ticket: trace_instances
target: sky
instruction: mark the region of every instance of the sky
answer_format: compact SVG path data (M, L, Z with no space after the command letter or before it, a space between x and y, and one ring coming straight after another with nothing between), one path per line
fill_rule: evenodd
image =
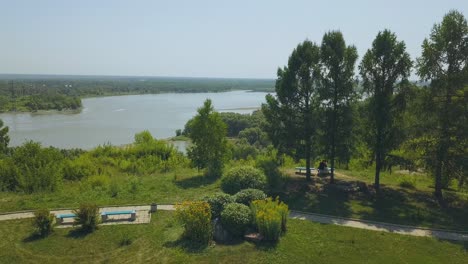
M285 65L293 49L305 39L320 43L324 33L331 30L341 30L347 43L357 47L360 59L380 30L389 29L397 34L399 40L404 40L408 51L413 59L420 55L422 41L429 35L434 23L439 23L449 10L456 9L468 17L468 0L373 0L283 1L267 0L263 1L181 0L152 1L148 0L82 0L78 1L66 0L0 0L0 74L45 74L206 77L247 78L275 78L277 69Z

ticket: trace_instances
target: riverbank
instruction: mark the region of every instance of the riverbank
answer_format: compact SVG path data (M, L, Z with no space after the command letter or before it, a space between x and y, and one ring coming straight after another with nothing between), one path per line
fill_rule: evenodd
M4 121L5 125L10 127L9 135L11 139L10 146L18 146L29 140L40 142L45 146L52 146L64 149L78 148L91 149L99 145L110 143L117 146L131 143L135 134L144 130L149 130L153 136L159 139L165 139L176 136L176 130L183 129L187 121L195 115L197 110L206 98L211 98L216 109L231 109L227 111L243 114L248 114L265 102L266 93L238 91L219 93L166 93L154 94L100 97L84 99L81 111L43 111L36 113L26 113L0 114L0 118Z

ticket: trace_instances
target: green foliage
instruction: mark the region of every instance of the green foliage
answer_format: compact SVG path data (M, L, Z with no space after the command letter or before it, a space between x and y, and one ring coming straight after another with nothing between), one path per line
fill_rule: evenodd
M417 73L423 79L431 82L424 102L416 115L421 116L419 112L423 112L426 118L416 121L419 128L419 142L427 141L432 144L420 144L416 145L424 154L423 162L435 177L435 193L437 197L442 198L442 190L452 178L458 178L460 186L468 180L467 152L468 146L468 138L465 133L468 129L467 110L468 78L468 22L462 13L457 11L451 11L444 16L441 24L435 24L431 32L429 39L425 39L422 45L422 56L417 59Z
M109 186L109 192L110 196L114 198L118 196L121 191L120 185L114 180L113 182L112 180Z
M267 195L262 190L256 189L245 189L240 191L233 196L235 200L236 203L240 203L249 206L253 200L262 200L267 198Z
M135 144L124 147L117 147L109 145L100 146L89 152L89 155L94 161L99 173L102 173L99 168L108 166L117 167L120 171L132 174L143 175L159 172L167 172L183 166L187 164L188 160L171 145L162 140L154 139L148 131L144 131L135 135Z
M134 144L140 145L151 144L154 140L154 139L151 134L148 130L145 130L141 132L136 134L134 138L135 138L134 142L136 143Z
M231 144L232 158L235 160L254 158L258 155L259 151L256 147L248 143L246 139L240 139L242 140L238 140L233 144Z
M224 209L221 213L221 222L223 226L227 230L233 235L238 237L243 235L247 229L251 224L251 212L248 206L238 203L231 203L226 205Z
M53 230L53 229L55 221L55 215L50 213L50 211L46 209L42 209L34 212L33 225L39 235L43 237L47 236L54 231Z
M359 67L362 78L365 91L369 96L369 119L371 138L369 142L370 146L375 154L376 167L375 182L376 188L379 188L380 178L380 172L383 168L386 156L391 150L396 148L402 137L397 134L399 133L398 118L404 104L404 90L412 66L412 62L403 41L398 41L396 35L388 30L384 30L383 32L379 32L372 44L372 48L367 51Z
M141 186L141 182L140 179L136 178L137 177L132 177L132 178L128 183L129 192L134 195L137 194L137 193Z
M279 169L280 165L277 158L277 151L273 149L268 151L264 154L257 157L256 160L256 167L260 168L264 173L266 177L267 183L270 188L273 189L280 187L282 179L282 175Z
M89 177L83 182L84 189L104 190L107 190L110 185L110 180L109 176L105 175L94 175Z
M286 232L287 226L287 219L289 214L289 210L287 205L277 199L275 200L270 198L262 200L253 201L251 205L252 213L254 217L254 221L261 235L263 235L264 239L268 241L277 241L282 233Z
M97 169L91 158L87 155L82 155L75 159L69 159L65 160L63 170L63 178L67 180L80 180L89 176L97 173Z
M195 166L200 169L207 168L207 175L211 177L221 177L227 152L226 126L220 117L218 113L214 111L211 100L207 99L202 107L198 109L198 113L190 124L190 130L189 137L192 139L193 145L188 151L188 155Z
M73 211L73 212L76 216L74 224L77 225L81 225L81 228L86 231L91 232L97 229L100 222L100 218L99 209L97 205L96 204L88 203L83 203L85 204L80 204L79 209Z
M8 135L9 129L6 125L5 127L4 124L2 120L0 118L0 157L7 152L8 146L10 139Z
M138 94L157 94L167 92L187 93L196 92L216 92L238 90L271 91L274 85L273 80L241 79L177 78L160 77L145 79L131 77L125 78L120 77L116 78L103 78L99 77L93 78L86 77L86 78L68 76L65 78L34 78L27 77L15 76L9 77L10 81L3 78L0 81L0 112L11 111L30 111L54 109L58 110L69 109L77 109L81 107L81 102L80 97L91 97L109 95Z
M312 178L310 173L311 161L312 138L316 133L314 116L316 116L318 100L318 86L320 78L320 49L317 45L310 41L306 40L295 48L288 60L288 65L278 69L275 88L276 96L271 95L267 95L266 100L268 102L261 107L267 121L265 125L266 130L275 147L282 153L288 153L293 155L297 158L305 158L307 170L306 177L308 181Z
M62 182L62 165L63 155L57 149L51 148L42 148L40 143L29 141L14 150L12 158L15 168L11 171L15 172L16 181L18 185L14 188L29 193L44 191L56 191Z
M342 33L339 31L332 31L325 34L322 41L320 53L322 66L321 73L319 94L320 94L322 117L319 121L321 124L326 156L330 158L330 166L335 168L335 157L340 156L344 161L349 161L351 136L350 131L352 127L353 116L351 112L352 108L352 102L355 98L355 78L354 74L355 64L358 57L356 48L353 46L346 46ZM333 170L330 179L331 184L334 180Z
M134 239L130 232L123 232L122 231L121 236L119 243L120 246L128 246L132 244Z
M221 183L221 187L223 191L230 194L234 194L243 189L253 188L254 189L264 189L266 184L266 178L264 174L259 170L253 167L249 166L240 166L230 169L222 178Z
M401 187L409 189L415 189L416 185L416 180L412 177L406 176L402 176L404 177L400 177L398 181L398 185Z
M12 158L8 157L9 158L0 159L0 190L3 191L14 191L18 189L19 189L19 180L17 168Z
M210 196L204 197L204 199L203 200L209 204L211 211L211 216L213 219L218 217L220 216L222 211L227 204L232 203L235 201L233 196L230 195L225 193L217 193Z
M207 245L212 239L211 212L209 204L205 202L199 201L189 202L191 201L187 201L176 205L176 218L183 223L184 227L184 231L183 236L187 239L194 242Z

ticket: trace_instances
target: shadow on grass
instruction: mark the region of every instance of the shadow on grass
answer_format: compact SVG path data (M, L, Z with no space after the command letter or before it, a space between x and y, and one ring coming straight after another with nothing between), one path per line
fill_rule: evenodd
M74 229L68 232L67 236L68 238L81 239L92 233L93 231L87 229L77 228L78 229Z
M312 182L308 182L303 178L294 178L289 181L284 192L276 193L287 205L288 203L290 209L295 210L310 212L333 215L344 217L350 217L352 213L349 203L350 197L349 195L331 186L326 184L319 188L318 185L323 180L314 178Z
M363 219L406 225L425 226L435 228L465 230L468 228L468 224L464 219L468 219L468 208L465 203L459 199L447 197L442 207L430 192L416 191L411 191L403 189L386 188L382 188L381 193L372 197L367 201L358 201L361 205L371 207L373 210L358 213L359 217Z
M276 249L277 245L278 245L279 241L262 241L255 243L256 250L257 249L263 251L270 251Z
M194 242L181 238L178 239L174 241L168 241L163 244L164 247L171 248L180 248L184 250L185 252L190 253L199 253L203 251L207 248L208 248L209 244L206 244Z
M188 178L179 180L175 180L174 183L179 187L184 188L182 189L196 188L207 185L213 184L217 179L218 178L213 177L209 177L202 175L192 177Z
M22 240L22 241L26 243L33 242L47 238L49 236L43 236L36 233L32 233L32 234Z
M395 224L459 230L467 230L468 224L468 202L454 194L445 193L445 206L441 206L431 193L426 191L386 187L382 185L380 193L376 195L369 184L364 191L347 192L336 187L341 184L348 184L352 181L338 179L335 184L328 184L327 180L313 177L313 182L307 182L302 178L292 178L281 193L278 193L281 199L289 205L290 209L309 212L344 217L350 217Z

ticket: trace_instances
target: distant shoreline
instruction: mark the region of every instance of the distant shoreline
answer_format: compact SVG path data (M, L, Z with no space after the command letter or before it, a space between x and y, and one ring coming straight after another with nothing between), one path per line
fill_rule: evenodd
M175 91L165 92L167 91L156 93L112 93L100 95L94 95L84 96L80 97L81 100L86 99L98 98L107 97L122 96L145 95L172 94L170 93L179 94L185 94L192 93L196 94L207 93L223 93L241 91L251 93L257 93L261 92L265 93L274 92L274 90L268 91L253 90L245 89L247 90L238 89L233 90L214 91L192 92L194 91L186 92ZM29 113L35 115L60 114L75 114L79 113L84 109L81 107L77 109L64 109L62 110L52 109L32 111L12 111L0 112L0 114L27 114ZM260 109L260 107L248 107L246 108L219 109L219 111L238 110L245 110Z

